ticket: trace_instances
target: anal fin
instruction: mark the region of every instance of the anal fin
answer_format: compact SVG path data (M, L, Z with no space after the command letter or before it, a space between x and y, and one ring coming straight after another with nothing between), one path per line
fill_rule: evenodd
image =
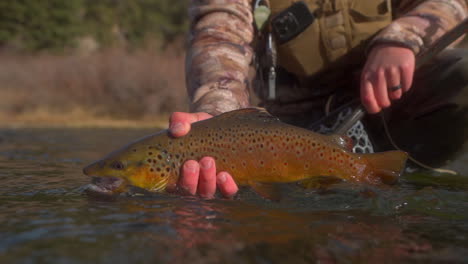
M261 196L269 200L274 201L279 201L281 198L281 193L278 187L278 185L270 183L267 183L255 182L251 184L252 189Z
M343 179L337 177L331 176L320 176L316 177L312 177L301 180L297 182L298 184L299 185L306 189L325 189L331 185L339 183L343 181Z

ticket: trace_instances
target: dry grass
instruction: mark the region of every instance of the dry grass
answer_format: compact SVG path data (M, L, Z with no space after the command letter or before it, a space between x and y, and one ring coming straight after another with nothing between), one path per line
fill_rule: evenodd
M159 120L170 112L186 110L186 104L185 80L183 72L184 57L180 50L170 50L163 52L150 48L133 52L129 52L123 48L115 48L87 55L70 55L62 56L47 54L36 55L0 54L0 124L5 125L19 123L38 123L67 124L93 122L98 124L104 120L113 120L118 119L120 123L127 123L123 120L141 121L145 123L149 120Z

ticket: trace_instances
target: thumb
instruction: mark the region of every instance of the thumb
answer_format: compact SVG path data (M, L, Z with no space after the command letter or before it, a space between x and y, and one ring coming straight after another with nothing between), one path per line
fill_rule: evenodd
M207 119L213 117L209 114L203 112L197 113L174 112L171 116L170 118L169 125L169 130L172 135L176 137L180 137L185 135L189 132L191 127L191 123Z

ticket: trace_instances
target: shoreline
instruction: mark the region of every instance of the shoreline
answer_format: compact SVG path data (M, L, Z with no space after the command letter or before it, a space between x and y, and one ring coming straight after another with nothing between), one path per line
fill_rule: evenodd
M83 115L83 113L65 113L61 114L55 113L38 112L34 113L29 113L14 115L8 115L0 112L0 128L5 129L28 128L155 128L159 129L168 127L168 115L161 115L154 117L147 116L137 119L121 118L117 118L88 115Z

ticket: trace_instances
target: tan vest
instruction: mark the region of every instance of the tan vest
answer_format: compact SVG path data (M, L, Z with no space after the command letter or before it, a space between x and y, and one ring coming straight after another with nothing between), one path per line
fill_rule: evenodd
M306 77L317 73L327 68L338 61L346 54L359 46L369 39L380 30L392 22L391 0L303 0L316 17L315 21L300 34L293 39L281 45L277 45L278 59L278 64L290 72L295 74L299 77ZM288 7L297 0L269 0L272 13L272 17Z

